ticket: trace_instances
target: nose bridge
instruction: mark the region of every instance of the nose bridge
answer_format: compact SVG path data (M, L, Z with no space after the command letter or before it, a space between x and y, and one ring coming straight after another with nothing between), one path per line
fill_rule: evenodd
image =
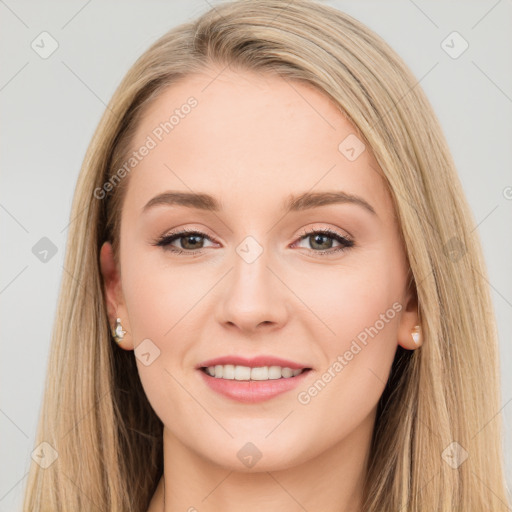
M270 264L271 256L270 250L265 242L260 243L254 236L248 234L235 249L236 254L233 259L234 269L234 274L233 278L235 286L242 286L240 291L246 291L250 296L252 293L251 289L256 287L255 291L263 291L272 285L269 278L270 271L267 269Z
M238 325L241 328L249 330L262 323L270 323L280 324L284 321L286 314L285 292L282 285L274 274L275 270L271 269L273 260L271 250L258 241L255 236L248 235L235 248L232 261L233 269L228 278L229 283L225 288L219 303L220 309L220 320Z

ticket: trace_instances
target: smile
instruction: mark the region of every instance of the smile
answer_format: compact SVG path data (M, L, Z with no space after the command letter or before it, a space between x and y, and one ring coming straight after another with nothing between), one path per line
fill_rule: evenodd
M247 381L256 381L275 380L283 378L290 378L295 377L303 372L308 370L308 368L300 369L293 369L286 367L274 366L251 367L247 366L225 364L227 365L217 365L200 368L209 375L216 378L220 378L228 380Z
M293 389L305 381L311 372L311 368L295 369L277 366L263 367L252 367L233 365L216 365L198 368L198 373L207 386L216 393L235 401L245 403L256 403L268 400Z

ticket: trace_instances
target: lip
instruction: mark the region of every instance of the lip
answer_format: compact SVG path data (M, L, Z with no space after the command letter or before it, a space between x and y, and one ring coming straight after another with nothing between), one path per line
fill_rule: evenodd
M242 403L257 403L270 399L295 388L305 380L311 372L309 369L294 377L275 379L264 381L239 381L213 377L209 375L199 367L197 371L205 383L214 391L226 397ZM223 363L227 365L233 363ZM226 361L223 357L222 361Z
M302 369L311 368L310 366L292 361L268 355L262 355L251 358L246 358L239 356L228 355L204 361L197 365L195 369L200 369L204 367L219 365L225 365L230 364L251 367L275 366L286 367L293 369Z

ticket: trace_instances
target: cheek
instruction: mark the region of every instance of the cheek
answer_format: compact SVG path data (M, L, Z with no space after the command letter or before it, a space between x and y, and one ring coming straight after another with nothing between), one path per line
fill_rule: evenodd
M176 417L186 417L188 404L187 395L181 386L184 367L192 363L188 355L191 348L193 340L197 338L193 330L198 328L194 315L201 297L208 288L203 285L194 286L193 281L194 275L190 272L181 272L162 264L163 258L157 266L154 257L150 257L147 253L137 258L133 252L134 258L126 263L123 269L123 290L130 322L130 327L136 351L136 361L141 383L153 410L166 425L176 424ZM146 366L142 352L149 352L151 361ZM138 345L149 348L137 351Z
M396 292L393 273L384 274L374 268L364 272L353 268L350 273L346 269L338 274L331 272L330 293L310 293L307 300L312 310L317 311L323 320L335 334L329 331L315 318L315 326L324 334L320 336L317 331L314 338L322 353L326 365L319 369L316 380L312 381L309 386L298 390L297 400L304 419L314 417L322 427L322 442L327 446L354 431L373 413L386 384L397 347L397 332L402 305L394 298L401 296Z
M396 332L398 325L398 312L403 306L397 303L402 294L403 278L394 266L387 263L388 259L385 254L376 252L372 256L356 257L336 265L318 267L302 272L293 289L310 311L302 318L308 318L307 322L314 339L323 338L326 351L332 355L339 353L347 343L361 334L360 338L364 339L364 334L369 329L375 334L372 327L376 327L381 338L385 337Z
M297 293L315 315L309 312L303 317L308 319L303 324L321 352L325 366L321 372L330 372L326 377L330 391L324 394L336 403L366 408L377 402L387 380L397 346L397 337L401 312L405 306L401 302L404 280L402 267L392 262L401 260L396 256L391 256L389 252L377 249L362 256L349 259L342 265L319 268L316 272L305 273Z
M164 251L160 248L144 249L133 252L131 256L125 260L123 270L123 290L130 319L130 323L135 339L136 344L142 339L153 336L162 347L169 344L180 330L193 319L198 303L211 286L212 277L206 269L201 269L197 266L173 265L170 257L166 258Z

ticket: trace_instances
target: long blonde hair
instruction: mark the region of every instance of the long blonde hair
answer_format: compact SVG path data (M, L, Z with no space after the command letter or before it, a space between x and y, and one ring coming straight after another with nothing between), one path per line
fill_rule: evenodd
M118 512L145 512L163 470L162 423L152 409L141 386L133 353L124 351L112 343L99 268L99 250L104 240L111 240L118 259L120 211L129 176L101 199L97 193L122 165L141 114L160 92L188 75L205 70L211 64L272 74L313 85L334 101L376 157L390 189L410 266L411 284L416 291L424 344L415 352L398 349L388 384L380 401L366 479L364 512L398 511L431 512L500 510L508 502L503 466L497 344L497 334L480 241L445 139L429 102L406 65L382 39L358 21L332 7L306 0L241 0L217 5L194 21L175 27L153 44L129 70L107 107L86 154L74 194L64 268L36 444L47 442L59 457L46 469L32 462L23 505L25 512L99 510Z

